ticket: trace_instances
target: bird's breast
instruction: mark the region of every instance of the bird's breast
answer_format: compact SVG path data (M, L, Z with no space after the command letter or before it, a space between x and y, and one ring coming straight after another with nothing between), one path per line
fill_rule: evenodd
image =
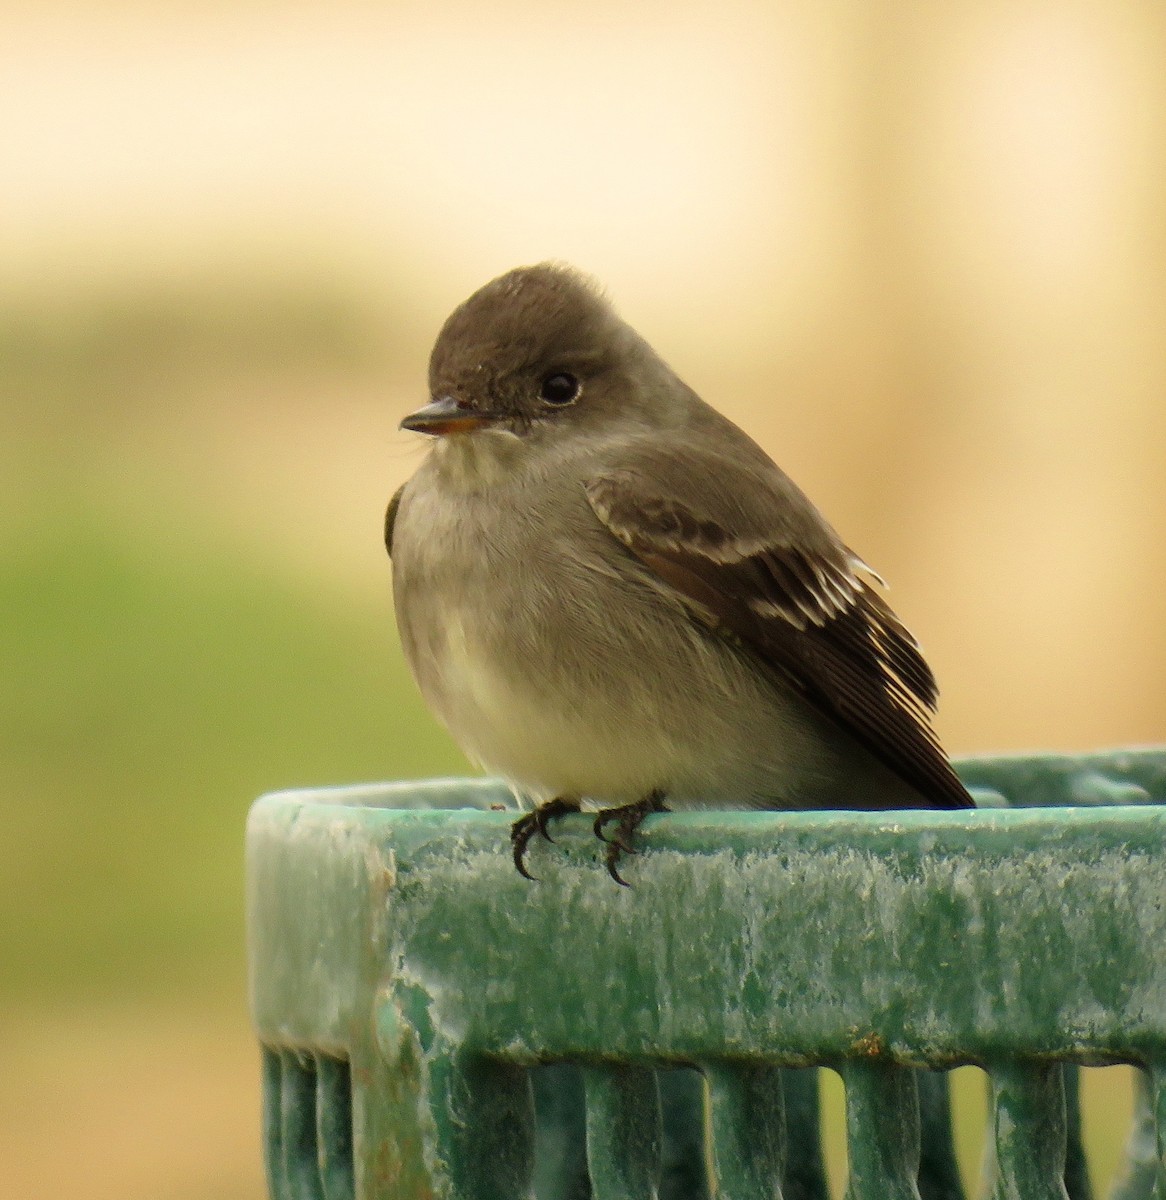
M393 537L394 593L401 639L408 662L425 700L470 758L537 794L581 794L635 799L660 784L661 773L675 770L687 752L677 745L676 721L666 709L672 689L662 689L650 666L657 655L692 653L701 635L646 594L642 584L620 570L621 551L592 514L582 489L562 489L560 508L523 506L521 495L509 503L463 495L454 502L422 483L415 494L403 494Z

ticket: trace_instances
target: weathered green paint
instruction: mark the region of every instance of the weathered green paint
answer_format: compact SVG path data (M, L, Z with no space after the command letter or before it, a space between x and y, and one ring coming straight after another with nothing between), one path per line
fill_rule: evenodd
M377 946L388 984L418 1031L441 1030L467 1049L529 1063L551 1059L653 1058L663 1063L746 1053L789 1065L866 1054L931 1065L983 1062L997 1054L1070 1054L1091 1063L1126 1059L1166 1039L1166 965L1144 951L1166 935L1166 810L1134 809L915 814L678 814L645 822L632 892L611 893L585 821L564 820L542 864L542 886L520 879L507 857L505 813L361 811L306 803L292 819L282 882L294 917L284 931L256 929L256 952L278 966L255 980L255 1019L282 1044L341 1048L361 1013L354 1003L359 951L372 954L371 936L321 878L366 833L360 861L382 877L383 939Z
M277 795L256 802L248 828L252 1013L267 1056L269 1174L274 1196L414 1199L513 1200L531 1195L535 1135L529 1066L569 1061L585 1068L586 1124L597 1200L652 1197L662 1152L653 1068L697 1064L708 1078L710 1147L723 1200L779 1199L783 1172L788 1200L815 1195L816 1132L804 1123L809 1072L776 1069L831 1064L847 1081L853 1196L961 1197L943 1134L945 1089L922 1077L922 1166L915 1072L903 1068L983 1064L996 1082L997 1197L1064 1196L1066 1129L1060 1063L1137 1062L1152 1068L1145 1106L1158 1140L1135 1143L1146 1164L1122 1200L1148 1200L1151 1179L1162 1176L1166 1008L1166 807L1166 753L1145 751L1079 759L973 760L960 770L982 799L1012 806L957 813L682 813L648 818L639 834L642 853L625 864L630 891L610 883L585 817L562 819L553 845L532 843L533 885L516 874L508 851L509 795L499 784L453 781ZM345 1165L343 1129L328 1124L341 1061L349 1063L355 1160ZM1079 807L1024 808L1034 796ZM741 1122L764 1124L764 1135L742 1134ZM565 1183L544 1198L574 1196Z

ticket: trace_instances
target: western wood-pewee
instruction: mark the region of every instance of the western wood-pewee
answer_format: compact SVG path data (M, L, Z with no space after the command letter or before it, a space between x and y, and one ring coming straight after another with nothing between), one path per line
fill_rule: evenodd
M509 272L480 289L447 318L428 366L431 402L402 421L403 428L435 436L424 463L391 500L385 522L400 634L407 659L426 701L472 760L509 781L536 803L511 829L515 865L526 876L526 845L557 814L592 807L612 877L645 814L671 807L814 809L960 808L973 805L930 728L937 687L914 639L880 596L877 576L848 548L798 488L741 429L703 402L615 312L589 281L568 269L546 264Z

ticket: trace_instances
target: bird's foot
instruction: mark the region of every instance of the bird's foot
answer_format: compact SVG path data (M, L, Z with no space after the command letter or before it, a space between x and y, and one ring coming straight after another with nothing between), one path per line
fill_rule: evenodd
M595 819L593 827L595 836L606 845L605 862L608 872L617 883L626 887L630 886L619 874L617 867L623 854L633 855L639 852L633 847L634 834L646 816L652 813L669 811L664 802L664 792L655 790L642 800L626 805L600 811ZM606 827L613 822L616 826L615 836L609 838L605 834Z
M536 807L532 812L525 814L512 824L510 836L514 864L520 875L531 881L537 880L525 867L525 856L529 842L537 833L550 843L554 842L547 829L547 823L552 818L579 811L579 800L558 797Z

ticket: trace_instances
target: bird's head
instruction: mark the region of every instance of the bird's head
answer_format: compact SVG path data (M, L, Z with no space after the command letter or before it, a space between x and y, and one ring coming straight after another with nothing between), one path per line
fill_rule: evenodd
M574 270L551 263L512 270L478 290L449 316L437 339L429 363L430 402L401 421L401 428L443 437L500 432L520 438L555 438L570 429L632 416L639 402L655 389L643 385L667 370L635 332L620 319L594 283Z

